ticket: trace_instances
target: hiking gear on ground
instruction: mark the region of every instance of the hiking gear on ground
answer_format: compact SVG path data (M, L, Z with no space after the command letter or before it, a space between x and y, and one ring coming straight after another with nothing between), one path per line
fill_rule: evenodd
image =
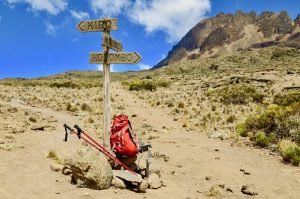
M77 135L79 139L83 139L86 142L92 146L97 149L112 160L116 163L121 166L125 169L129 171L131 173L135 175L139 175L132 170L126 165L119 160L111 154L108 150L98 143L86 133L77 125L76 125L73 127L77 129L77 132L73 129L67 125L65 123L64 126L66 133L65 137L65 141L67 141L67 131L69 130L71 134L75 134ZM85 136L84 138L82 135L82 134Z

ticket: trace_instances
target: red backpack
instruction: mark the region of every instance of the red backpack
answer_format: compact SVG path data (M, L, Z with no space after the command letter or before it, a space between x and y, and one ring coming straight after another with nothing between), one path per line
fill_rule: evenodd
M119 115L114 119L113 124L111 128L111 132L110 141L112 149L117 155L120 155L130 157L135 156L139 151L139 145L138 140L136 134L133 134L130 122L128 119L128 117L122 114L120 115Z

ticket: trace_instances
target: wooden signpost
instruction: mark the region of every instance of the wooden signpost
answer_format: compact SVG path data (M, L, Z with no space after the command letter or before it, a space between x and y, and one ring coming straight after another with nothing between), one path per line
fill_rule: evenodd
M102 47L103 45L103 52L94 52L90 53L90 64L103 64L103 75L104 81L103 85L104 105L104 121L103 144L105 148L110 149L110 142L109 140L110 136L111 114L111 105L110 92L111 88L110 79L110 64L137 64L141 60L141 56L135 52L122 52L123 48L122 43L118 41L113 39L110 35L110 31L117 30L117 19L113 18L102 18L104 19L92 20L86 20L82 21L77 25L77 29L81 32L103 32ZM118 52L115 53L109 53L109 48Z

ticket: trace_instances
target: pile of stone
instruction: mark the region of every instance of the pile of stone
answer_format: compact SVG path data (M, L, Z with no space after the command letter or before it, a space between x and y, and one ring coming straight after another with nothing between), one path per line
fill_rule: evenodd
M121 169L112 162L107 160L106 156L100 153L93 148L88 147L84 147L79 150L75 156L71 158L65 159L64 165L55 164L51 165L51 170L58 172L62 172L63 174L71 176L71 182L78 187L83 187L100 190L110 188L111 186L118 189L126 189L126 188L134 190L138 192L145 192L148 188L152 189L156 189L161 188L163 184L161 178L161 174L159 170L150 170L150 174L148 178L146 176L144 167L138 170L139 175L142 177L141 180L129 180L117 174L119 170L114 169ZM128 162L125 163L134 170L137 170L137 166L135 163L136 159L132 159Z

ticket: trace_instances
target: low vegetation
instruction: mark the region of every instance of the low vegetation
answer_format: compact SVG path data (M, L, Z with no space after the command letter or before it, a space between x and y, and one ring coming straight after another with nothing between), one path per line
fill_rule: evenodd
M237 84L239 85L235 85L227 86L221 89L221 91L218 91L218 94L221 102L225 104L246 104L250 102L262 103L263 99L264 99L264 95L256 90L255 88L247 85L241 84Z
M280 152L282 156L284 161L289 161L298 166L300 159L300 104L298 96L300 96L299 93L293 93L279 94L274 96L273 102L277 104L272 104L258 111L258 113L249 115L246 119L244 123L239 124L236 129L237 133L244 137L248 136L252 140L260 147L267 147L271 144L278 144Z
M122 83L125 87L126 85L130 91L139 91L143 90L150 91L154 91L159 87L169 87L171 83L171 82L163 80L157 80L159 81L151 80L134 80L130 81L122 81Z

